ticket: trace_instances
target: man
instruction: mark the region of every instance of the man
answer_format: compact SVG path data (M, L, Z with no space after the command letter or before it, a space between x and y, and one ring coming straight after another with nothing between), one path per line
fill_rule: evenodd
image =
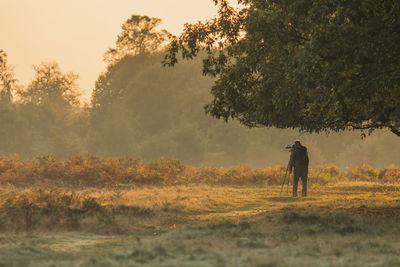
M309 160L306 146L302 146L299 140L296 140L292 149L289 163L288 167L291 175L293 167L294 167L293 191L293 197L297 197L297 192L299 177L302 181L302 195L303 197L307 195L307 184L308 170Z

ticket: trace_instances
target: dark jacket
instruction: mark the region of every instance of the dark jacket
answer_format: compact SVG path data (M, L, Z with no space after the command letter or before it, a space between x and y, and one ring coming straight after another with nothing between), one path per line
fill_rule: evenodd
M293 166L295 169L300 168L308 168L309 160L307 150L308 149L304 146L300 145L299 146L295 146L292 150L290 159L289 164L289 169L291 173L292 171Z

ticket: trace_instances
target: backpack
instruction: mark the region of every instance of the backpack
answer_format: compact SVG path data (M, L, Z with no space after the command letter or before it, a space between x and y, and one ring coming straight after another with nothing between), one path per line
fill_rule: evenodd
M307 148L303 146L302 146L298 148L297 147L296 155L297 153L296 161L297 161L299 165L307 165L309 164L309 160L307 150Z

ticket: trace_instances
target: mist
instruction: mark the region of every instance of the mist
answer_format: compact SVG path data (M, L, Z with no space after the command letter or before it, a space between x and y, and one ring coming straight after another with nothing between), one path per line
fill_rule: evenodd
M212 98L209 90L215 80L201 75L202 61L201 57L191 61L183 61L174 68L163 67L161 63L164 55L162 51L157 53L143 53L136 55L125 55L121 60L108 66L106 71L99 74L91 99L90 105L82 106L80 90L76 83L79 75L72 73L64 73L56 62L44 63L35 66L35 78L25 87L14 85L15 91L12 98L2 98L1 111L0 154L28 159L50 154L63 159L82 153L90 152L102 157L128 157L144 159L165 158L176 158L185 164L198 166L203 165L225 166L234 165L247 165L254 168L261 168L281 163L286 165L290 154L283 147L299 138L309 151L311 165L334 164L342 168L349 166L365 164L378 168L400 163L400 159L397 151L400 147L396 136L386 131L378 131L363 139L359 131L325 134L305 134L291 129L261 128L248 128L235 121L224 122L205 114L204 107ZM53 76L46 83L42 82L47 74Z

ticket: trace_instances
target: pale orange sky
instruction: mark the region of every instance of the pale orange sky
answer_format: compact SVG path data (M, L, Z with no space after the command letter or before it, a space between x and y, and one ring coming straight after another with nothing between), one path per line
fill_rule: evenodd
M88 100L90 93L99 74L106 69L102 60L104 52L110 47L114 46L115 40L120 31L121 24L132 14L146 15L161 18L164 23L161 27L176 35L180 33L185 22L194 22L213 17L217 11L212 0L0 0L0 50L4 50L7 54L9 63L15 67L16 76L20 84L26 85L33 77L32 65L47 61L58 61L63 72L72 71L80 75L79 84ZM237 2L235 0L231 0L231 4Z

